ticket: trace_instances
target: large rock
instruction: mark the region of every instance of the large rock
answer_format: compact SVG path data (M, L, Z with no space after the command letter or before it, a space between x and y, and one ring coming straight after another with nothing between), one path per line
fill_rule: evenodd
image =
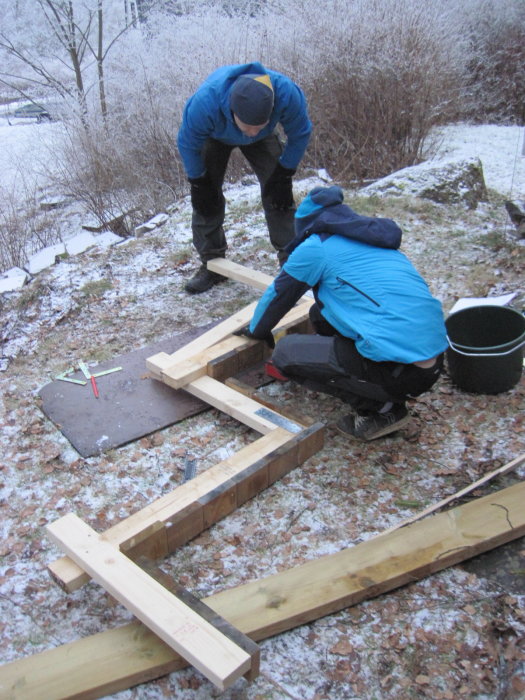
M400 195L410 195L448 204L463 203L470 209L475 209L480 201L487 201L487 191L484 179L482 164L479 158L468 159L435 164L430 161L417 165L405 168L383 178L360 190L360 194L385 196Z

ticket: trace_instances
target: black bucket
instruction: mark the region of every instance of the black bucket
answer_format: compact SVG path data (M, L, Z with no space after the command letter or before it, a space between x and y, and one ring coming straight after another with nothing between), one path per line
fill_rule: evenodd
M495 394L509 390L519 382L523 367L523 347L525 343L525 317L516 310L504 306L483 305L464 309L452 314L446 321L446 325L449 344L446 355L449 373L452 380L457 386L468 392L487 394Z

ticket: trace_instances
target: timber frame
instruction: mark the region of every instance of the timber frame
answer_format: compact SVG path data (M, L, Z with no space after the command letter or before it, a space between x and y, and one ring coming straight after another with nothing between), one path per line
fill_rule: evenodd
M138 563L175 595L232 640L252 658L235 674L253 678L258 670L258 650L251 640L259 640L334 612L423 577L525 534L525 515L521 506L525 493L523 482L500 492L384 534L350 548L260 580L218 593L198 602L162 572L153 571L151 561L167 555L315 454L323 445L323 425L277 409L272 403L256 401L251 388L230 377L266 357L264 343L230 335L249 321L255 305L251 305L172 355L160 354L148 359L147 366L154 377L175 388L183 388L263 434L253 443L99 535L78 520L83 535L96 538L97 544ZM155 627L137 621L0 667L0 695L19 700L97 698L158 677L200 661L166 643ZM67 591L74 591L90 579L80 560L66 556L48 565L53 578ZM208 268L262 289L271 279L219 259L208 264ZM300 302L284 320L279 332L307 332L310 300ZM60 519L48 527L53 540L61 544L62 531L78 524L71 513L61 530ZM232 680L207 675L221 688ZM525 455L511 463L524 463ZM69 553L77 555L73 545Z
M267 352L264 342L231 335L250 320L254 308L253 303L171 355L161 353L146 360L151 376L176 389L182 388L247 425L263 435L233 455L99 535L72 512L47 526L48 535L67 555L49 564L51 575L66 591L74 591L92 578L123 604L172 648L190 662L223 691L242 674L250 681L258 674L260 652L256 644L224 619L181 588L173 595L131 561L146 557L150 561L167 555L260 492L320 449L323 444L323 424L284 414L267 402L260 403L253 398L253 392L231 376L264 359ZM285 317L279 331L281 335L291 330L307 330L310 300L301 303ZM272 280L258 272L254 284L262 288Z

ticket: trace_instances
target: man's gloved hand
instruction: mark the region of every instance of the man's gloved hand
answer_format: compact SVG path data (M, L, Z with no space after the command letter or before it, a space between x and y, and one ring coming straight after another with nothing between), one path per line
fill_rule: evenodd
M246 337L251 339L260 340L264 340L268 346L273 350L275 346L275 341L272 333L270 332L263 338L257 338L251 333L249 329L249 325L247 325L242 328L234 332L233 335Z
M205 217L211 216L220 212L223 198L222 193L213 183L208 173L198 178L189 178L191 189L191 202L194 210Z
M263 190L263 197L269 197L274 208L280 210L285 210L294 206L292 182L292 178L297 170L285 168L278 162L273 172L265 184Z

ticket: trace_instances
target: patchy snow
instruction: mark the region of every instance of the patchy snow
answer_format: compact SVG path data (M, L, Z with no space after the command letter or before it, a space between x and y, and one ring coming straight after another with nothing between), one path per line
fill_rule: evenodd
M132 616L93 583L67 596L51 581L45 566L61 553L49 542L44 526L72 510L100 532L183 483L185 455L195 457L199 474L253 440L255 433L214 408L101 456L82 459L42 412L36 392L51 379L83 358L90 366L230 314L259 297L259 293L231 280L196 298L184 294L183 285L198 263L191 247L189 202L186 198L161 227L112 247L96 246L40 272L25 289L2 295L2 340L0 468L0 625L3 664L126 623ZM503 395L491 396L464 394L444 375L432 391L411 403L412 422L403 433L368 444L350 441L337 432L333 423L348 410L341 402L287 383L275 383L260 391L264 397L326 424L325 446L304 464L161 562L164 570L199 597L251 581L362 542L458 490L525 451L525 381ZM251 686L242 679L222 695L191 668L112 695L117 700L207 700L219 696L227 700L313 700L429 698L437 699L506 697L517 700L525 687L524 662L517 642L525 633L525 599L518 572L503 584L483 569L459 565L418 582L263 641L261 675ZM514 308L525 306L524 250L511 234L500 196L473 211L410 198L387 198L369 203L348 191L346 200L373 208L366 212L396 218L404 230L403 248L420 269L448 311L460 297L515 293ZM450 126L451 141L442 142L442 159L479 155L489 187L507 198L511 181L518 197L525 191L522 160L514 159L523 128ZM279 269L268 240L256 184L250 182L227 188L229 258L272 275ZM473 495L489 493L525 477L523 466ZM324 181L319 176L295 183L298 196Z
M37 124L34 120L25 120L12 117L8 119L0 114L0 171L1 175L0 184L5 190L13 193L30 190L36 183L37 187L42 186L46 183L52 161L49 154L54 138L62 132L61 122Z
M436 132L435 137L438 147L435 155L429 159L433 163L454 160L479 158L482 164L486 185L509 199L525 197L525 126L475 125L456 124L444 127Z

